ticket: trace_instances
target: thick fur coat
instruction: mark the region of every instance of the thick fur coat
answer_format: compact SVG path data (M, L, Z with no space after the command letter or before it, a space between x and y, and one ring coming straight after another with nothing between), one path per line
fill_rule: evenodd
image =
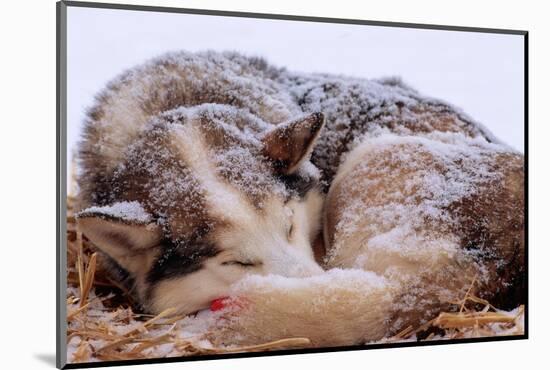
M500 143L485 128L452 105L424 96L395 78L375 80L320 74L298 74L237 53L177 53L165 55L125 72L98 95L94 106L88 111L80 153L79 198L81 228L105 254L114 274L124 281L146 309L155 312L174 305L184 313L207 307L208 301L227 294L248 302L228 310L213 328L214 341L229 343L253 343L292 336L309 337L316 346L360 344L396 333L405 326L423 323L458 298L475 278L479 295L507 307L522 303L525 295L524 269L523 156ZM132 204L128 217L113 217L122 205ZM311 245L315 246L318 265L314 260ZM135 221L143 213L142 222Z

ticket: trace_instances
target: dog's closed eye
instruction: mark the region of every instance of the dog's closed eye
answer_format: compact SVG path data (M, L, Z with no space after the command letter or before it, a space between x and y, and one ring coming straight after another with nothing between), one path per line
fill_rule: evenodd
M222 265L226 265L224 266L231 265L236 266L249 268L250 267L254 267L258 266L262 264L261 262L257 262L248 260L238 261L240 260L232 260L234 261L230 261L222 262Z

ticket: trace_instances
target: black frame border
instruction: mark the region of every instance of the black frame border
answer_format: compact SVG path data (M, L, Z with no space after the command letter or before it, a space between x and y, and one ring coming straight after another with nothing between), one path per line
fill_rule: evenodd
M56 293L57 297L56 318L56 367L60 369L69 369L180 362L255 357L260 357L365 350L391 348L416 347L520 340L529 338L529 281L528 254L529 249L528 202L528 166L529 148L528 144L529 130L528 124L529 114L529 63L528 30L521 30L455 26L334 18L213 10L106 3L74 1L57 1L56 6L56 46L57 50L56 71L56 128L57 132L56 153L56 176L57 180L56 195L57 202L56 219ZM66 204L67 188L66 184L67 172L66 143L67 117L66 113L67 91L67 7L76 7L170 13L265 19L325 23L361 25L400 28L408 28L432 30L521 35L524 39L524 114L525 218L525 267L526 281L524 321L524 334L520 335L413 342L374 344L351 346L311 348L268 351L264 352L249 352L128 360L79 363L67 363L66 352L66 307L65 303L66 281Z

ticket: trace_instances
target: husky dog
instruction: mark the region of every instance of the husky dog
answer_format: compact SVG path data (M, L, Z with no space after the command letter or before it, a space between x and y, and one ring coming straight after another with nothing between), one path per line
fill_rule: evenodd
M292 335L309 336L317 345L346 345L377 339L411 323L420 322L445 305L451 290L460 290L477 275L489 298L498 296L516 306L523 298L523 157L500 144L488 131L451 105L423 96L397 79L371 80L319 74L298 74L268 65L264 60L233 53L180 53L168 54L126 72L108 85L88 112L80 154L78 227L103 252L114 276L125 284L145 310L158 312L173 306L182 314L207 308L214 299L236 294L245 296L255 305L230 329L245 330L251 341ZM303 281L293 296L285 284L267 289L260 282L262 275L276 275L289 281ZM351 284L342 290L322 288L330 273ZM328 295L333 296L323 308L306 308L317 296ZM342 326L328 330L321 320L337 320ZM338 268L361 269L343 273Z
M80 153L79 199L81 211L78 215L79 228L106 256L114 277L123 283L145 310L155 312L174 306L182 313L190 313L209 306L211 301L226 294L229 285L248 273L305 276L323 272L314 259L311 244L320 229L322 194L318 186L319 172L308 159L323 124L323 115L316 112L305 114L276 93L269 83L259 84L262 63L236 56L179 54L165 57L128 72L112 83L98 96L96 105L89 111Z

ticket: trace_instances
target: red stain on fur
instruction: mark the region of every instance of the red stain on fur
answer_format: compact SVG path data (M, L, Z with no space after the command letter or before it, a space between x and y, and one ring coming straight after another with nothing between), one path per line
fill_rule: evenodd
M221 297L213 300L210 305L210 310L214 312L223 310L229 308L233 310L243 309L249 306L250 302L242 297L232 297L224 296L226 297Z
M213 311L219 311L227 307L230 302L230 298L228 297L222 297L213 300L210 305L210 310Z

